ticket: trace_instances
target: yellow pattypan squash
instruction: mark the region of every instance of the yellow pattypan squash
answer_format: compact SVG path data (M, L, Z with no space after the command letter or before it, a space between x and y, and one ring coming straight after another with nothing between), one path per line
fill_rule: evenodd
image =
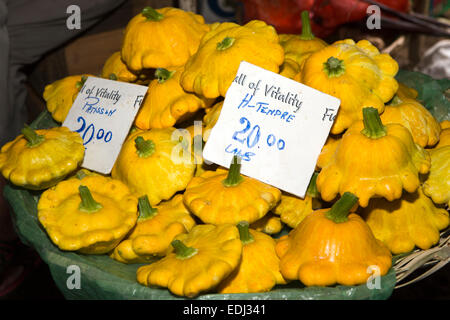
M7 143L0 149L0 171L4 177L15 185L34 190L39 190L49 188L65 178L66 176L75 171L82 162L84 158L84 150L83 141L81 137L78 133L70 131L67 127L56 127L47 129L34 130L26 125L21 135L17 136L14 140Z
M224 224L216 226L208 224L196 225L189 233L185 233L178 235L172 242L172 246L176 249L160 260L149 265L141 267L137 270L137 281L141 284L148 286L157 285L155 286L166 287L174 294L180 296L185 296L191 298L195 297L202 292L212 290L237 267L240 261L242 253L242 244L240 240L238 228L234 225Z
M450 120L443 120L440 124L442 130L450 128Z
M273 27L260 20L253 20L242 26L231 22L213 23L209 32L203 37L198 50L186 63L184 72L181 77L181 85L186 91L193 92L208 98L216 98L220 96L224 97L228 89L235 77L240 64L243 60L273 72L278 73L280 65L284 62L284 53L283 49L279 43L278 35Z
M163 200L168 200L177 192L185 189L188 183L192 179L196 167L190 154L186 158L179 155L177 151L184 151L182 146L178 139L174 139L175 128L167 128L163 129L153 129L146 131L138 130L130 135L124 143L111 172L111 176L122 181L129 186L132 191L139 197L144 195L148 195L151 205L156 205Z
M342 137L342 135L329 135L319 155L316 165L317 168L320 169L326 166L331 160Z
M279 268L279 259L275 251L276 241L270 236L258 231L250 229L248 222L240 222L237 226L239 230L240 238L243 246L242 251L242 258L237 268L224 280L220 283L217 289L218 293L224 294L233 293L248 293L265 292L270 291L276 284L286 284L286 281L281 274Z
M279 74L290 79L294 79L294 78L300 71L300 66L298 63L291 59L287 58L286 57L283 63L280 67L280 69Z
M381 119L384 124L395 123L399 123L408 129L411 133L415 142L422 147L431 146L435 145L439 140L439 136L441 131L440 124L426 108L415 99L407 98L401 99L396 95L390 104L386 106L384 111L381 115Z
M289 227L294 228L309 214L314 210L321 208L322 205L319 199L319 195L317 191L316 186L317 173L314 173L309 185L305 196L303 199L286 193L282 194L280 203L273 209L274 213L280 216L282 222L288 225Z
M43 98L45 100L47 109L52 115L53 119L60 123L64 122L65 119L77 96L85 81L90 74L84 75L75 75L66 77L62 79L56 81L44 87Z
M434 203L439 204L446 204L450 206L450 146L445 146L438 148L429 150L430 155L431 159L431 167L430 172L422 186L424 193L432 199Z
M305 286L330 286L335 284L348 285L356 285L365 283L371 274L371 268L375 266L379 268L380 276L386 275L392 264L392 257L390 251L380 240L376 239L368 226L360 216L348 211L358 202L357 197L350 193L346 193L329 209L321 209L311 213L294 229L287 235L280 238L276 246L276 251L280 259L280 272L286 280L300 280Z
M431 200L419 188L417 192L405 195L400 199L390 202L383 199L374 199L370 201L369 206L362 211L362 215L372 231L375 237L383 242L390 249L393 254L398 254L410 252L416 246L424 250L428 249L439 242L440 236L439 231L445 229L449 224L449 215L446 209L437 208Z
M200 15L174 7L167 7L158 9L154 9L150 7L145 7L141 12L130 20L124 33L124 37L121 50L122 59L131 70L138 71L142 69L155 68L166 68L180 66L184 65L190 56L196 52L202 37L209 30L209 26L204 22L204 18Z
M102 254L110 252L134 226L138 216L137 209L138 199L132 194L127 186L120 181L107 177L98 175L94 176L87 176L82 179L71 179L63 181L43 193L38 203L38 217L53 243L62 250L77 251L87 254Z
M138 78L138 76L129 70L126 64L122 60L120 50L112 54L105 62L103 66L101 76L107 79L120 81L127 82L135 82Z
M255 230L258 231L268 234L275 234L279 233L282 229L283 228L283 224L281 221L280 217L270 212L265 215L265 216L251 224L250 227Z
M206 113L203 119L204 129L203 140L206 142L208 139L211 131L217 122L218 118L219 118L224 101L221 101L217 103L213 105L214 106L205 110Z
M408 129L399 124L383 124L376 108L363 108L364 120L356 122L344 134L330 162L320 171L316 183L322 199L326 201L332 201L338 193L342 195L346 190L358 196L360 206L366 207L370 198L375 197L383 197L390 201L400 198L404 189L408 192L414 192L420 186L419 174L426 174L430 167L430 157L427 151L415 143Z
M438 144L434 146L435 149L446 146L450 146L450 121L446 120L445 120L440 123L441 131Z
M302 70L294 79L306 85L333 96L339 98L341 102L337 116L331 129L331 134L339 134L349 127L354 122L362 119L362 108L367 107L375 107L379 113L383 112L385 105L397 92L398 84L394 77L398 70L398 63L387 54L381 54L368 40L362 40L356 43L351 39L336 42L311 54L305 62Z
M236 224L243 220L252 223L260 219L280 201L281 193L278 189L252 178L247 177L240 175L240 164L235 156L229 170L228 171L220 168L215 171L207 171L190 181L184 193L184 202L191 212L205 223L214 224L220 224L227 223Z
M285 61L289 59L295 61L298 66L298 72L300 72L307 58L313 53L326 47L327 43L321 39L314 36L311 30L309 15L309 11L303 11L301 15L302 25L302 32L300 35L294 34L280 34L280 43L283 48L285 52Z
M408 98L411 99L417 99L418 95L418 91L400 82L397 84L399 85L398 90L396 94L401 100Z
M196 223L183 203L182 195L177 195L172 199L157 206L152 208L148 200L147 195L139 198L139 216L136 225L129 235L115 248L111 255L112 258L124 263L141 263L155 260L155 258L164 256L169 252L170 244L176 235L188 232L194 227Z
M177 122L181 122L201 108L207 108L215 101L199 97L194 94L185 92L179 84L179 80L184 67L179 67L170 70L159 68L155 71L155 79L151 81L145 98L136 117L135 122L136 126L141 129L162 128L173 127Z

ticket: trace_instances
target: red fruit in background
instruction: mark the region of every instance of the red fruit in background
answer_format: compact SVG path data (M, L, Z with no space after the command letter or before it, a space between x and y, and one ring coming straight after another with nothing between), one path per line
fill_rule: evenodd
M312 31L316 37L322 38L331 34L338 26L346 23L365 19L367 8L370 4L360 0L240 0L244 5L244 23L255 19L262 20L275 27L278 33L301 33L301 12L307 9L310 13ZM379 0L377 1L399 11L406 12L409 10L409 0Z
M368 4L364 2L355 0L316 0L312 8L313 12L316 17L320 17L320 22L322 26L327 27L335 27L339 25L343 24L347 22L361 20L366 16L366 11Z
M316 0L241 0L244 5L244 24L253 19L261 20L275 27L278 33L286 33L297 34L301 33L301 12L305 10L311 11L313 5ZM335 28L324 28L313 21L313 13L311 13L311 27L314 34L319 37L323 37L333 32Z

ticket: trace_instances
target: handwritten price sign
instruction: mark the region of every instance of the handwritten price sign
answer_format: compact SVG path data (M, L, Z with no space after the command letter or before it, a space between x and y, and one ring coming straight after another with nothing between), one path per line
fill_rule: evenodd
M300 197L304 197L318 157L326 140L339 108L340 100L297 82L243 61L240 65L238 72L226 95L220 116L210 135L203 151L203 156L206 160L228 168L234 155L238 155L242 159L241 173L254 178Z
M137 85L116 81L93 77L88 77L76 98L63 124L62 125L67 127L73 131L80 133L83 140L86 151L82 167L105 174L109 174L120 151L122 145L127 135L148 88L144 86Z

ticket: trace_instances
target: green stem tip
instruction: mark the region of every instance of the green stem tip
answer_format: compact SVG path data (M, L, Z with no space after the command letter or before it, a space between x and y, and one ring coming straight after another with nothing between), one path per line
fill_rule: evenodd
M345 192L342 196L331 208L326 214L327 218L332 220L336 223L342 223L348 221L348 215L350 210L358 201L358 197L350 192Z
M83 75L82 77L81 75L81 80L76 82L76 84L75 85L78 90L80 90L83 86L85 83L87 79L87 76Z
M324 70L328 77L338 77L344 73L345 72L345 68L344 61L334 57L329 57L327 61L324 64Z
M313 33L312 32L309 16L309 11L305 10L301 13L302 28L302 32L300 36L301 39L304 40L313 40L315 37Z
M38 135L35 130L32 129L32 128L25 124L24 128L21 131L23 135L27 141L27 146L29 147L33 147L38 145L44 141L45 139L46 138L42 135Z
M240 239L243 244L247 244L252 242L255 240L249 231L249 223L246 221L242 221L237 224L238 232L239 230Z
M135 140L135 145L137 152L138 156L142 158L146 158L150 156L154 153L155 149L155 145L153 141L151 140L145 140L142 136L138 136Z
M223 179L223 184L227 187L233 187L238 185L243 181L243 177L240 175L241 163L240 159L239 157L235 155L230 166L228 174L226 179L224 181Z
M197 254L198 250L198 249L192 247L188 247L180 240L174 240L170 243L174 248L175 249L176 257L180 259L187 259Z
M79 180L80 180L84 179L87 175L83 169L80 169L80 171L79 169L75 175L75 177Z
M79 206L79 210L85 212L91 213L99 211L99 210L104 207L99 203L95 201L88 187L86 186L80 185L79 188L79 193L81 198L81 202Z
M403 102L397 94L395 94L393 98L391 100L389 104L391 106L395 106L402 103Z
M221 51L225 50L229 48L234 44L235 40L235 38L231 37L225 37L222 41L217 43L216 49L220 51Z
M157 209L152 207L146 194L138 199L139 215L138 220L143 220L148 219L154 217L157 213Z
M364 129L360 132L367 137L373 139L377 139L385 136L387 131L381 120L380 116L377 109L372 107L367 107L362 109L363 117Z
M164 17L164 15L160 13L151 7L147 6L142 10L142 14L147 20L152 21L159 21L163 19Z
M170 71L164 68L157 68L155 72L155 77L158 81L158 83L163 83L172 77L175 72L176 71Z
M317 177L319 173L318 172L314 172L309 183L306 193L309 196L313 198L317 198L319 197L319 193L316 184Z

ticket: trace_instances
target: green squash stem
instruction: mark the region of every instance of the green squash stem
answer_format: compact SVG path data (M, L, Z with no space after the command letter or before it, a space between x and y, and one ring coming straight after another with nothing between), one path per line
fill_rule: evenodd
M81 202L79 206L79 210L84 212L93 213L99 211L99 210L104 207L99 203L95 201L88 187L81 185L79 187L79 193L81 198Z
M175 72L176 71L170 71L164 68L157 68L155 72L155 77L158 81L158 83L163 83L172 77Z
M152 155L155 151L155 145L153 141L151 140L145 140L142 136L138 136L135 140L135 145L137 152L138 156L142 158L146 158Z
M146 6L142 11L142 15L149 21L159 21L163 19L164 17L164 15L158 12L154 9L152 7Z
M139 216L138 219L139 221L147 219L154 217L157 213L157 209L152 207L146 194L138 199Z
M111 73L109 76L109 80L112 80L117 81L117 79L118 79L116 74L115 73Z
M319 193L317 189L316 183L317 177L319 173L318 172L314 172L307 189L306 194L312 198L317 198L319 197Z
M301 15L302 27L302 32L300 36L300 39L305 40L313 40L315 37L313 33L312 32L309 16L309 11L305 10L306 11L302 11Z
M349 192L345 192L342 196L331 208L325 215L327 218L332 220L336 223L342 223L348 221L348 215L351 208L356 204L358 200L357 196Z
M243 181L243 177L240 174L241 163L238 161L238 157L235 155L230 166L229 171L227 177L223 182L224 186L229 187L233 187L238 185Z
M389 104L389 105L394 106L395 106L402 103L403 102L397 94L396 94L391 100Z
M323 69L326 74L331 78L332 77L338 77L344 73L345 73L345 68L344 61L336 58L335 57L331 57L324 63L324 67Z
M197 254L198 250L198 249L192 247L188 247L180 240L173 240L171 243L175 250L176 256L179 259L186 259L190 258L196 254Z
M363 114L363 118L364 128L361 132L362 134L371 139L377 139L385 136L387 132L386 127L382 123L380 116L377 109L372 107L367 107L362 110Z
M250 232L249 231L249 223L246 221L242 221L237 224L237 227L240 235L240 239L243 244L248 244L254 241L254 239Z
M225 37L222 41L217 43L217 45L216 49L220 51L221 51L225 50L229 48L234 44L235 38L231 37Z
M78 90L80 90L83 86L87 79L87 76L84 75L82 76L80 81L77 81L75 85Z
M75 175L76 178L80 180L84 179L87 175L84 171L80 169L80 171L79 169Z
M32 128L25 124L24 128L21 131L23 135L27 141L27 146L29 147L33 147L37 146L42 143L45 139L46 138L42 135L38 135L35 130L32 129Z

